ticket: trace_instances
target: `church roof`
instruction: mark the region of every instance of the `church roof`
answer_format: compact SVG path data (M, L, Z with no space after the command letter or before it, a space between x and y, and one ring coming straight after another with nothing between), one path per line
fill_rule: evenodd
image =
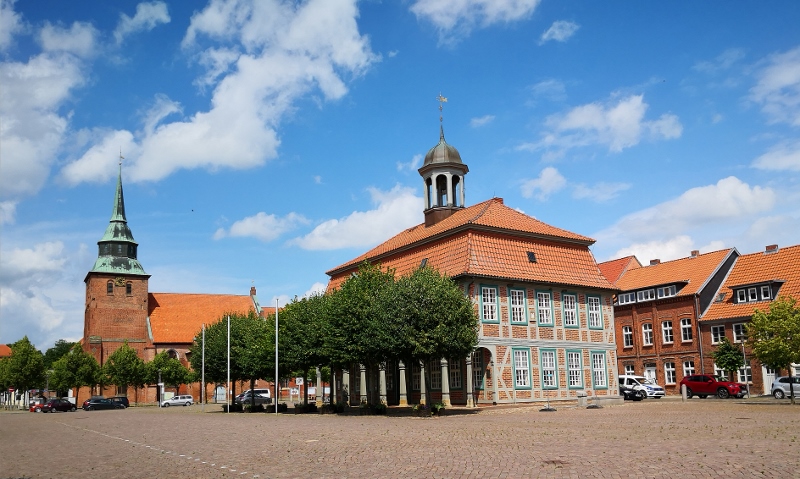
M614 285L628 270L643 267L635 256L632 255L625 257L600 263L598 265L602 274Z
M395 269L396 275L404 275L419 267L423 260L430 266L451 277L472 276L608 289L615 289L601 273L588 247L595 240L547 224L504 205L502 199L495 198L456 212L432 226L418 225L404 231L360 256L327 272L331 279L327 289L337 288L361 262L367 261ZM534 263L528 253L533 253Z
M208 326L219 321L227 313L240 313L245 314L255 309L253 297L244 295L202 294L168 293L149 293L148 302L148 315L154 343L192 343L195 337L202 329L203 323Z

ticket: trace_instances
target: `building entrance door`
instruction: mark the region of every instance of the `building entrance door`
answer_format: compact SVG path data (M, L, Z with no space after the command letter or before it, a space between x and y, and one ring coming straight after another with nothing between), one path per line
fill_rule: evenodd
M644 375L646 379L653 381L651 382L657 383L656 372L656 368L655 364L645 364L644 367Z
M771 390L772 384L776 377L776 370L762 366L763 388L763 394L767 395L771 394Z

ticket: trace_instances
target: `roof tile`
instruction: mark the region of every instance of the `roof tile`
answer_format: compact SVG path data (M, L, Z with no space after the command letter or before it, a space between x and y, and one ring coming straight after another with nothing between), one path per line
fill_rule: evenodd
M148 304L150 321L154 343L192 343L195 337L202 329L203 324L210 325L217 322L227 313L246 313L255 309L251 296L237 295L202 294L164 293L149 293Z
M639 268L630 269L616 282L616 286L623 291L628 291L672 283L685 281L689 283L678 292L677 296L693 295L698 292L708 279L734 249L732 248L660 263Z

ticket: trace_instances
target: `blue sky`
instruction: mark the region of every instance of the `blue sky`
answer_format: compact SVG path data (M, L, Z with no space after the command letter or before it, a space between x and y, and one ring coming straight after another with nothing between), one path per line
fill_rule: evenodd
M744 253L800 242L800 3L787 1L763 6L749 2L558 2L550 0L308 1L114 2L0 1L0 342L10 343L26 335L42 350L61 338L75 340L83 336L84 278L97 256L97 245L110 217L120 149L127 214L152 291L245 294L255 284L262 304L274 304L324 288L327 271L423 219L422 181L417 172L425 152L437 143L439 131L438 93L444 94L444 132L470 169L465 181L467 205L502 196L506 204L554 225L597 239L592 249L599 262L634 253L644 263L734 246Z

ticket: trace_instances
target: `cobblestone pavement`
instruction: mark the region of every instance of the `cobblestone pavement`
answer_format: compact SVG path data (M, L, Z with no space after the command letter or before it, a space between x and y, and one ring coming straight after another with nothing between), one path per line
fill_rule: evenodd
M266 478L546 478L705 478L800 477L799 435L800 407L777 401L691 400L686 402L664 399L590 409L557 406L557 412L539 412L540 406L489 408L473 413L453 409L440 418L221 413L218 406L169 408L135 407L124 410L45 414L0 412L0 478L215 478L219 477Z

